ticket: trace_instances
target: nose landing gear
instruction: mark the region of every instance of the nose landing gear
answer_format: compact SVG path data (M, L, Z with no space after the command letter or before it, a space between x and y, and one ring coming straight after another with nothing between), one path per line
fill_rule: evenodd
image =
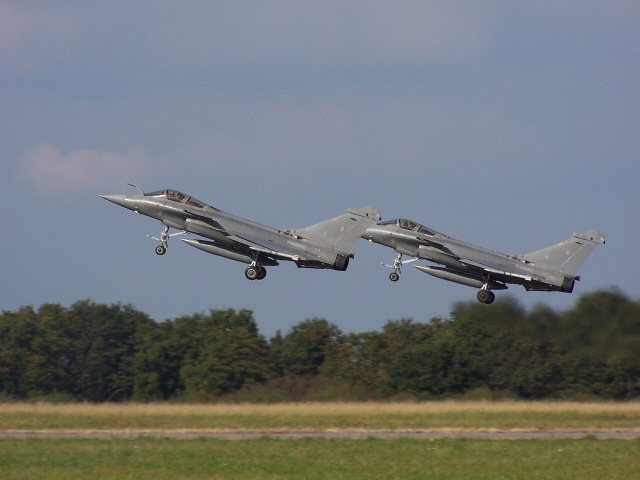
M381 265L394 269L394 271L389 274L389 279L393 282L397 282L400 278L401 272L401 268L404 264L417 261L419 258L415 258L402 262L402 254L398 254L398 256L394 260L393 265L383 264Z
M166 254L168 247L168 242L171 237L178 235L183 235L189 232L181 231L173 234L169 234L170 227L166 226L159 238L154 237L150 235L147 235L148 237L160 242L160 244L155 249L155 253L160 256Z

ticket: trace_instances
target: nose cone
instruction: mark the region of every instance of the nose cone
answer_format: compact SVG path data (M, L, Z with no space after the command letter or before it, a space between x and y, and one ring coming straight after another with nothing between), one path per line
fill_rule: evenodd
M130 199L125 195L103 195L102 198L118 205L129 209L133 209L135 202Z

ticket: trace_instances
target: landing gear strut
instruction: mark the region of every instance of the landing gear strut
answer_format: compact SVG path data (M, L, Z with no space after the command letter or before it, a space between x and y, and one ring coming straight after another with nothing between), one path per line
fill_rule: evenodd
M402 260L402 254L398 254L398 255L394 261L392 267L394 270L389 276L390 281L395 282L399 280L401 274Z
M150 235L146 235L155 240L160 242L160 245L155 248L155 253L158 255L163 255L167 252L168 246L168 242L171 236L182 235L189 233L185 231L181 231L173 234L169 234L170 227L166 226L159 238L154 237Z
M402 254L398 254L398 256L394 260L393 265L383 264L381 265L395 269L392 273L389 274L389 279L393 282L397 282L400 278L402 265L406 263L417 261L418 259L416 258L402 262Z

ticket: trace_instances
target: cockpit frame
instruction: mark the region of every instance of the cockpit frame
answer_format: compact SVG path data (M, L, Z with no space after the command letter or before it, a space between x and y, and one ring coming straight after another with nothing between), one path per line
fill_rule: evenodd
M180 203L183 203L196 208L206 209L208 205L182 192L172 189L167 189L146 193L143 196L164 197L168 200Z
M408 219L404 219L400 218L379 223L379 225L383 225L387 226L394 225L401 229L420 233L431 236L435 236L436 232L418 223Z

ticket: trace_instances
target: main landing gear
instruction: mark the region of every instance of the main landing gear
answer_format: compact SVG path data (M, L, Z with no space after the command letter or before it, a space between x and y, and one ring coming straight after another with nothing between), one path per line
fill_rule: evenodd
M148 237L160 242L160 244L155 249L155 253L160 256L166 254L168 247L168 242L171 237L178 235L183 235L189 232L181 231L173 234L169 234L170 227L166 226L159 238L154 237L150 235L147 235Z
M492 304L495 300L495 295L490 289L489 291L488 285L485 284L482 288L482 289L478 291L477 296L477 298L480 303L487 304Z
M267 274L266 268L257 264L254 262L246 268L245 273L245 277L249 280L261 280L265 278Z
M411 259L403 262L402 259L402 254L398 254L398 255L394 260L393 265L383 264L381 265L394 269L394 271L389 274L389 279L393 282L397 282L400 278L401 272L401 268L403 264L413 262L418 260L418 258Z

